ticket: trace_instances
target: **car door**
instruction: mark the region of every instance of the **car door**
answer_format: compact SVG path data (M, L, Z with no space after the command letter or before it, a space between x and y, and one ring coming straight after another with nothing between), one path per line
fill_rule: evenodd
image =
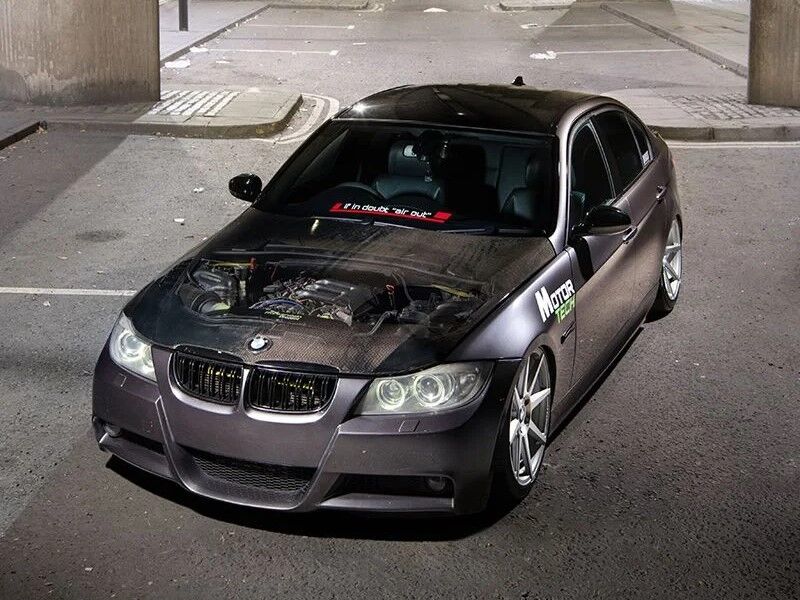
M666 199L676 192L670 188L670 173L669 156L666 152L657 157L653 155L653 147L643 124L631 114L625 114L635 137L642 162L642 173L636 182L628 199L633 223L638 227L634 245L637 258L637 272L635 298L639 298L638 314L642 314L650 308L657 288L662 269L662 262L669 224L669 205Z
M658 281L661 257L664 245L663 206L662 201L666 190L661 191L659 186L667 184L659 180L655 168L647 168L652 162L652 151L643 131L637 136L634 127L634 118L615 106L593 116L593 122L609 161L614 185L620 197L626 200L632 223L632 230L627 241L635 255L636 265L636 276L633 291L632 316L639 316L650 307L643 304L652 301L650 293Z
M620 341L621 336L626 330L631 311L632 296L635 279L635 263L633 250L625 241L627 232L613 234L595 235L569 235L568 248L573 261L574 284L576 291L576 350L573 373L573 384L580 386L594 379ZM569 200L568 231L576 231L592 208L601 204L610 204L627 213L628 208L626 199L615 194L609 165L591 119L585 119L576 124L570 137L569 152Z

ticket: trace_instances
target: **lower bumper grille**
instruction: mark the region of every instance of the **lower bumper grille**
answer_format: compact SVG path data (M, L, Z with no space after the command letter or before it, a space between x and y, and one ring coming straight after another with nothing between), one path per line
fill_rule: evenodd
M278 465L271 465L233 459L192 449L186 448L200 470L209 477L224 482L258 489L267 492L273 492L293 494L304 492L310 483L315 471L313 468L289 467Z

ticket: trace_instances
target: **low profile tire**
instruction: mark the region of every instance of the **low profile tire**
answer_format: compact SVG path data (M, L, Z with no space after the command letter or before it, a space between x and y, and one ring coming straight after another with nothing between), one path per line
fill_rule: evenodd
M662 259L661 273L657 295L648 316L648 320L656 320L665 316L672 311L678 299L681 287L682 267L682 232L680 223L677 219L673 219Z
M493 503L503 505L519 503L529 493L542 465L551 423L551 366L547 355L541 348L537 348L521 363L510 392L510 400L502 421L495 451L493 479Z

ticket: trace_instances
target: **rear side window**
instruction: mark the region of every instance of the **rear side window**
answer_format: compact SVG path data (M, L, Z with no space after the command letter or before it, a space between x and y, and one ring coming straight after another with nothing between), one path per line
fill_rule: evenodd
M618 193L627 188L639 174L643 167L642 158L631 128L625 115L618 111L613 110L601 113L593 118L607 155L611 163L615 186Z
M613 196L606 166L602 153L591 127L587 123L578 131L573 141L570 160L571 196L571 209L574 223L580 222L589 210L595 206L609 202Z
M643 166L647 166L652 161L652 152L648 137L644 130L643 126L635 119L628 117L628 121L633 131L637 143Z

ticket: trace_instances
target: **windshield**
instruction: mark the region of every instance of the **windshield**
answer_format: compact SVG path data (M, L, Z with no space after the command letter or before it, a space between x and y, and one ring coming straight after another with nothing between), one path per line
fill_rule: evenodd
M502 235L547 235L554 229L556 212L556 160L554 152L554 138L523 136L478 131L441 129L407 124L383 124L364 122L332 121L313 137L276 175L255 206L264 211L296 216L361 220L374 223L448 231Z

